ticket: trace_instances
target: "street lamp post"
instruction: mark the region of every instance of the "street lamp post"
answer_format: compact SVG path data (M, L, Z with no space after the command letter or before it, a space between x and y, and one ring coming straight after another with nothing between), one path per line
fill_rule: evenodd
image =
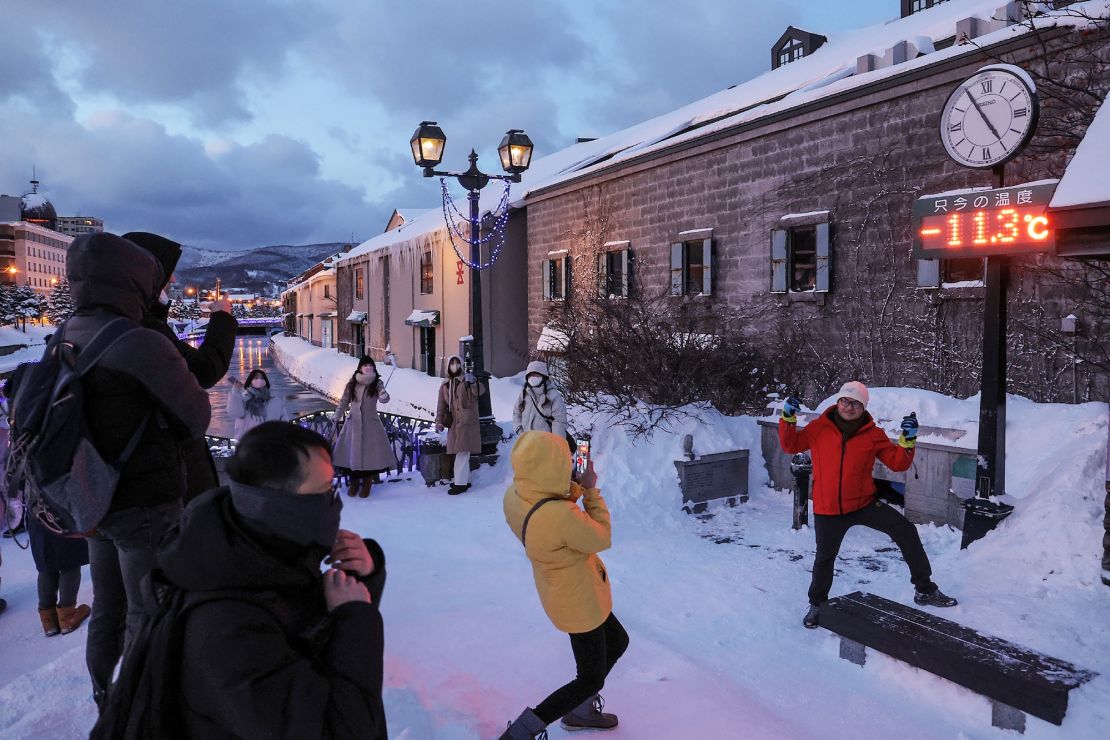
M533 143L522 130L512 129L507 132L498 147L499 158L506 175L492 175L481 172L477 166L478 156L473 148L468 158L470 165L465 172L448 172L435 170L442 160L447 137L434 121L423 121L409 140L415 164L423 169L424 177L454 178L468 191L469 211L469 248L471 275L470 289L473 372L480 382L486 383L487 392L479 396L479 412L484 454L494 452L501 435L493 416L488 382L490 377L484 365L484 330L482 314L481 255L481 242L480 193L492 179L511 183L519 183L523 172L529 167L533 149ZM448 222L449 238L453 226Z

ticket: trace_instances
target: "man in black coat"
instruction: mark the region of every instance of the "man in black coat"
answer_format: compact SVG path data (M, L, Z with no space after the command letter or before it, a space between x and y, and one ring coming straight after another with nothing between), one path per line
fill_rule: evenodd
M148 308L143 319L143 326L160 332L174 343L202 388L210 389L227 374L234 349L238 323L231 313L231 303L225 299L209 303L210 314L203 341L196 347L180 339L168 323L169 304L165 294L183 250L180 244L162 236L147 232L129 232L122 237L151 253L159 262L163 270L164 280L158 295ZM218 476L206 441L202 436L185 450L187 482L185 501L190 500L197 495L218 485Z
M194 595L221 591L220 599L203 599L184 616L180 680L184 736L209 739L228 737L353 738L368 740L388 737L382 702L383 624L378 608L386 576L383 551L375 542L338 528L342 501L335 495L329 445L321 435L288 422L267 422L245 433L229 463L231 486L212 490L191 501L182 514L178 531L164 543L157 560L165 578ZM333 567L321 575L321 560Z
M148 252L112 233L81 235L67 250L67 273L76 309L60 330L62 340L82 349L103 326L121 316L131 320L136 326L108 349L85 378L85 415L92 441L104 460L119 460L132 437L142 430L131 456L122 467L109 511L89 541L90 568L95 596L87 637L86 658L96 699L100 703L125 643L143 616L139 582L153 568L156 545L178 516L186 483L183 453L189 441L203 436L210 419L209 399L172 343L159 333L138 325L165 280L160 265Z

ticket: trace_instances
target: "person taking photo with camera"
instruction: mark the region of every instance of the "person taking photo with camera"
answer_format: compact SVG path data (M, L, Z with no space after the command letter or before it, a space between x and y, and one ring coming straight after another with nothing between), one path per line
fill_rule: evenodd
M605 566L597 554L611 546L610 514L597 486L598 478L590 459L582 470L574 471L574 462L564 438L548 432L526 431L515 443L510 456L515 478L505 493L503 505L506 520L514 535L521 541L532 566L536 587L543 608L556 629L568 633L577 669L577 676L534 707L526 708L501 736L501 740L530 740L544 733L546 727L560 717L565 729L611 729L619 724L616 715L602 712L603 703L600 692L610 671L628 647L629 636L612 611L612 595Z

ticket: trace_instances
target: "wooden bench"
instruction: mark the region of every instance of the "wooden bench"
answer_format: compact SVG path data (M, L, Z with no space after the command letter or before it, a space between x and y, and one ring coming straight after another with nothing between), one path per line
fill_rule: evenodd
M855 592L828 601L821 607L819 621L821 626L841 636L840 656L863 666L869 647L942 677L987 697L992 702L992 724L999 727L1025 732L1025 712L1060 726L1066 713L1069 691L1098 675L1068 663L981 633L940 617L867 593Z

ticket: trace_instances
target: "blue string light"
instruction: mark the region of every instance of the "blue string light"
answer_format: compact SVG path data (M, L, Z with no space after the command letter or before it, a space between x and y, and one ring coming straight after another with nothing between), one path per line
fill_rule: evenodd
M470 234L475 224L460 212L450 194L445 177L441 177L442 197L442 208L445 221L449 228L448 235L457 257L472 270L486 270L496 262L505 243L510 209L509 208L510 183L506 181L503 193L498 206L487 217L497 214L492 228L488 230L486 236L479 238L478 245L486 244L495 238L498 240L491 252L489 260L485 262L474 263L464 254L456 240L456 236L466 242L466 246L470 247ZM457 220L466 221L468 228L467 233L463 233ZM479 218L478 227L483 219ZM457 215L457 219L452 215Z

